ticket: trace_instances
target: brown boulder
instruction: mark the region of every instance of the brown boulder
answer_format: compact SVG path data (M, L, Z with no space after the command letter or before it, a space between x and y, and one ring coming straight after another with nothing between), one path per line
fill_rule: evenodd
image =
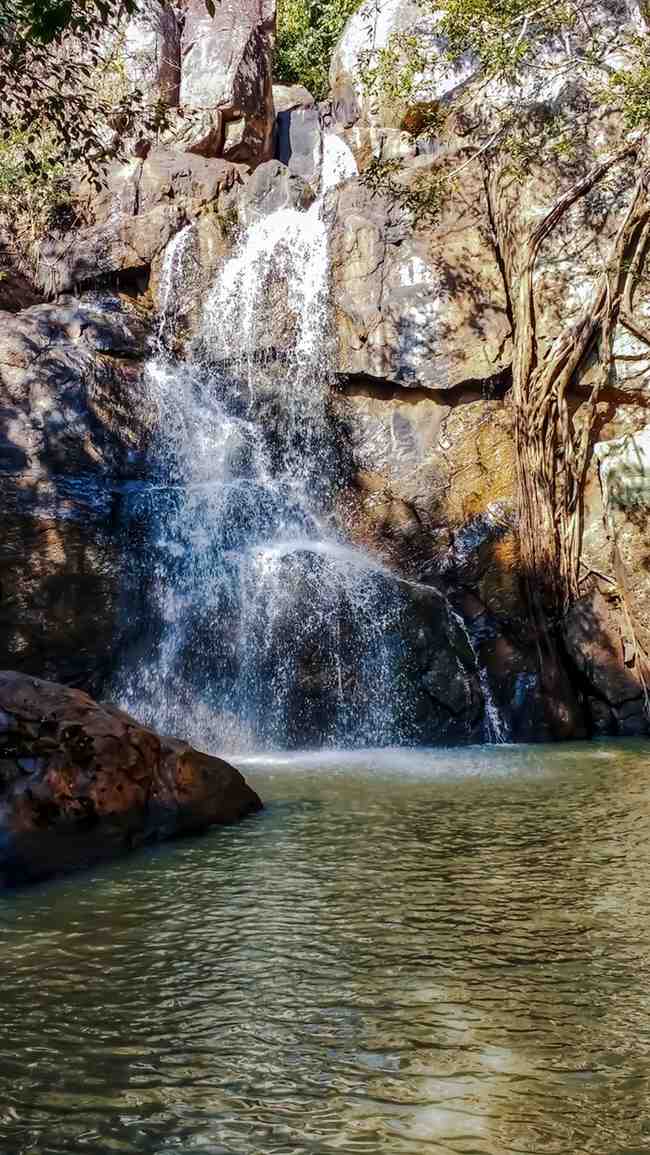
M143 844L233 822L261 808L261 801L235 768L180 741L159 736L112 706L96 703L83 692L5 670L0 677L0 886L30 881L91 864L121 854Z

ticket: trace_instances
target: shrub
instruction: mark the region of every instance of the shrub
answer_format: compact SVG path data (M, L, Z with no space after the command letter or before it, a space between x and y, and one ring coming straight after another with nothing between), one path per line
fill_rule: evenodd
M329 84L329 67L333 51L348 18L358 7L361 0L278 0L275 69L276 80L283 83L299 83L305 86L318 101L327 95Z

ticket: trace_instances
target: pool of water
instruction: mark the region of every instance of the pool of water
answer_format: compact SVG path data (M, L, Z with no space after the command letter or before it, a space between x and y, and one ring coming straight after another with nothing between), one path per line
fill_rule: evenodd
M243 759L238 763L267 803L267 810L237 827L144 852L101 869L0 897L1 966L0 999L0 1150L15 1155L102 1155L125 1153L219 1155L293 1155L346 1154L633 1155L650 1150L650 744L614 744L285 756Z

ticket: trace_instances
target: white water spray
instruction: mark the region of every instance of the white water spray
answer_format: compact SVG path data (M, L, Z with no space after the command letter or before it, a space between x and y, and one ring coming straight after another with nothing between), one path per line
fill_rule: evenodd
M160 483L143 496L146 523L157 526L151 552L149 636L127 664L117 687L123 706L150 723L210 748L274 747L316 745L377 745L419 740L415 691L406 672L410 655L404 632L410 604L408 588L367 554L344 543L336 531L337 484L345 474L341 442L328 412L333 370L329 323L328 192L357 171L351 153L338 137L324 138L320 196L306 212L287 207L251 224L216 279L205 305L201 332L193 357L181 366L163 352L149 366L149 382L160 407ZM183 280L191 233L184 229L167 251L162 276L160 346L174 333L176 285Z

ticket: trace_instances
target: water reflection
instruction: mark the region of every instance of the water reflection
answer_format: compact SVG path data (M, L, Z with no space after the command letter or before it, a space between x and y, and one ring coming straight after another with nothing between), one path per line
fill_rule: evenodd
M0 1150L17 1155L105 1155L109 1152L301 1155L330 1152L567 1155L635 1155L650 1148L650 747L624 743L613 746L473 750L252 760L243 769L271 806L243 826L132 858L107 869L2 899L2 1041L0 1045Z

